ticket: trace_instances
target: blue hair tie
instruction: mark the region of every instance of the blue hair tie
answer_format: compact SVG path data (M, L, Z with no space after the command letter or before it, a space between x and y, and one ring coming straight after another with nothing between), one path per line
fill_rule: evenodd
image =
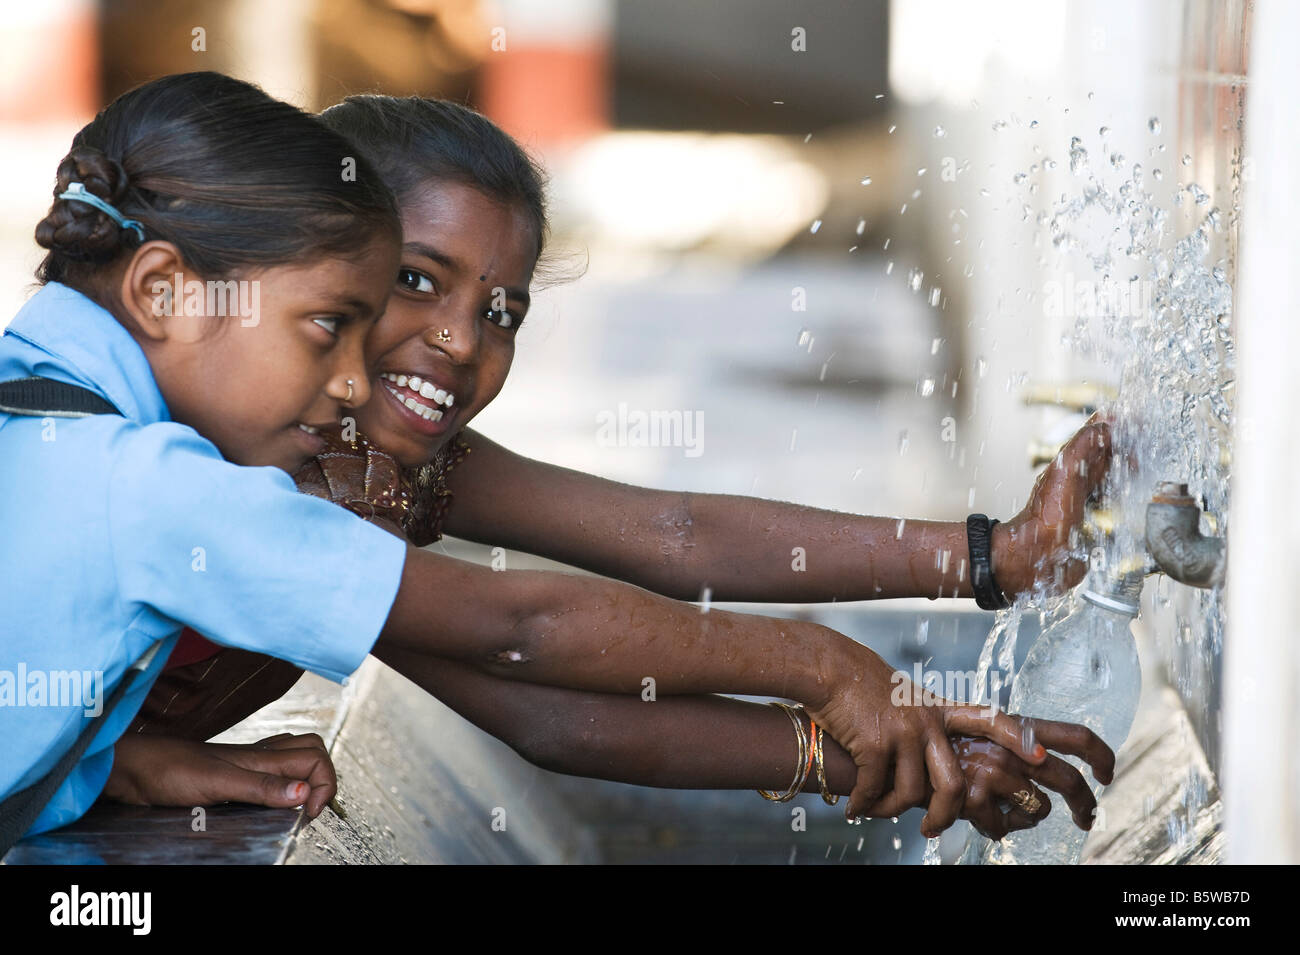
M66 192L59 195L58 199L85 203L98 209L110 217L122 228L134 230L139 240L143 242L145 238L143 226L136 220L126 218L113 206L101 198L86 190L84 185L79 182L70 182Z

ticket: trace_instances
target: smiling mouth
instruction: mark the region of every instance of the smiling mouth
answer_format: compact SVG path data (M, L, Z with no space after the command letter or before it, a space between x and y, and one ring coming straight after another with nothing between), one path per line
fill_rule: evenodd
M384 386L396 400L409 410L428 421L436 423L442 420L446 411L450 409L454 402L454 394L418 376L395 373L383 373L380 377Z

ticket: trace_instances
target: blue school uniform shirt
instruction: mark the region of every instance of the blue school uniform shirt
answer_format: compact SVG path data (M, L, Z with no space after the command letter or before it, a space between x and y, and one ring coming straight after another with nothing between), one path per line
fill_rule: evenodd
M0 767L0 799L40 780L74 743L95 707L95 674L102 674L101 702L156 640L166 641L98 732L87 751L28 834L64 825L80 817L100 794L112 766L112 745L132 720L185 624L217 643L277 656L340 683L362 663L382 628L397 592L407 545L327 501L298 493L288 473L273 467L240 467L225 461L215 446L190 427L172 421L143 351L110 313L69 287L51 283L32 296L0 338L0 381L39 375L86 387L112 402L123 415L44 419L0 413Z

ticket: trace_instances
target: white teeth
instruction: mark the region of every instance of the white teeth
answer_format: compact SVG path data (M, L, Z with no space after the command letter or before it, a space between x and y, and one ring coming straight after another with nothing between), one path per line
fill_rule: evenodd
M298 426L299 428L309 434L314 435L318 434L319 430L320 429L304 424L299 423Z
M394 373L385 373L380 376L400 387L405 387L425 398L450 409L454 403L454 394L418 376ZM401 400L406 401L404 397L398 396Z
M404 397L391 386L390 391L404 406L428 420L436 422L441 420L443 416L443 411L431 407L409 396Z

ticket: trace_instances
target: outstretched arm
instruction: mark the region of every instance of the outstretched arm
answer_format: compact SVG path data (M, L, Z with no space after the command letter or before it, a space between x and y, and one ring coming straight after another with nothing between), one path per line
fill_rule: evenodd
M660 696L717 692L790 698L804 702L813 718L852 755L858 773L845 815L856 817L887 798L915 806L930 786L933 793L922 829L930 835L943 830L959 817L967 787L948 736L962 734L992 740L1036 768L1049 756L1013 717L978 706L955 704L919 690L868 649L827 628L812 623L719 611L707 612L618 582L549 572L497 571L411 548L408 552L401 587L375 653L382 656L389 648L460 661L505 679L603 692L639 695L644 677L654 678Z
M791 784L796 771L797 743L788 715L771 706L717 696L642 697L574 691L552 687L505 682L462 664L389 649L379 651L380 658L482 729L499 738L532 764L559 773L655 787L685 789L762 789L783 793ZM1080 773L1067 763L1053 756L1040 767L1031 767L1001 748L967 738L954 739L967 789L961 813L985 835L998 840L1009 831L1032 826L1046 816L1050 804L1033 783L1062 793L1079 828L1089 829L1096 801ZM1109 750L1087 729L1040 722L1033 724L1039 739L1061 752L1086 758L1100 771L1108 771ZM823 744L826 791L834 796L849 794L857 772L850 755L827 734ZM928 788L913 804L894 797L867 808L867 816L894 816L930 799ZM1041 809L1032 815L1016 807L1005 816L997 804L1024 790L1040 798ZM816 772L810 772L801 791L815 793L820 790Z
M705 586L718 601L821 602L916 596L972 596L965 523L861 516L742 496L660 491L623 484L522 457L471 431L465 437L474 450L447 479L456 500L447 517L446 532L461 538L541 555L682 600L696 600ZM1038 479L1022 513L993 529L992 566L996 580L1009 597L1031 588L1037 579L1064 590L1081 580L1086 566L1066 556L1070 533L1082 521L1085 502L1104 477L1111 459L1108 421L1095 415Z

